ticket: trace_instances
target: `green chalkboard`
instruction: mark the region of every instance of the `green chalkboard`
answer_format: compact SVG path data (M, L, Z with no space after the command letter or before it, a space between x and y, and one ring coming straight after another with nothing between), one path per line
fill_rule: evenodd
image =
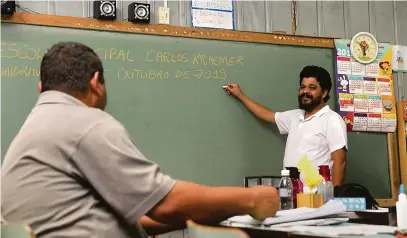
M275 127L257 119L244 108L238 101L224 93L222 86L228 83L239 83L247 94L255 100L276 111L289 110L297 107L297 92L299 85L299 73L304 66L314 64L324 67L333 75L333 49L185 38L74 29L6 23L1 23L2 42L1 71L1 135L2 157L37 99L37 86L41 57L47 48L59 41L76 41L84 43L95 49L103 60L106 73L108 96L108 111L126 126L141 151L150 159L160 164L163 171L176 178L211 185L234 185L243 186L245 176L266 175L279 175L282 165L286 137L279 134ZM358 182L368 187L376 198L391 198L386 134L363 134L349 133L347 182ZM336 107L333 91L329 103L332 109Z

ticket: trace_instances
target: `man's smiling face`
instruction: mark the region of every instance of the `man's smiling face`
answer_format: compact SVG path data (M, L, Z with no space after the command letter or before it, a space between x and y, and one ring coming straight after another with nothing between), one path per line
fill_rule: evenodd
M305 77L302 81L299 92L298 96L299 108L304 110L308 112L312 111L314 109L322 103L323 103L323 98L326 96L327 92L325 91L323 92L321 87L319 83L316 79L315 77Z

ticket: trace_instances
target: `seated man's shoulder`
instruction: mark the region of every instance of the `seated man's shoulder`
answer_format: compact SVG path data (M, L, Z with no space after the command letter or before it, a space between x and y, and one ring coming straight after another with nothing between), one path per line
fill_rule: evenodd
M78 110L82 110L83 111L77 113L81 113L83 116L96 118L100 118L102 119L112 117L111 115L103 110L97 108L89 107L78 107L77 111Z
M104 133L108 131L117 130L115 131L121 130L125 130L124 127L118 120L108 113L102 110L94 108L82 108L83 112L78 112L77 115L81 115L75 119L78 121L76 122L83 125L84 133L88 133L96 130L99 132L98 134Z
M99 125L104 128L109 129L115 128L116 129L121 129L125 127L115 118L110 114L104 111L97 109L91 108L92 112L91 111L91 116L95 118L94 119L95 125Z

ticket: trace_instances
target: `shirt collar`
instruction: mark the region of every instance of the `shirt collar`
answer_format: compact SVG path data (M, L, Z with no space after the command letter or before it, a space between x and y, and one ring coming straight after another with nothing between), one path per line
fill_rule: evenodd
M88 106L78 99L66 93L65 93L58 91L47 91L42 93L41 93L39 97L36 105L49 104L65 104L81 106Z
M309 117L310 118L305 119L305 121L308 120L310 120L315 117L320 117L324 114L330 110L330 109L329 105L326 105L322 108L316 113ZM304 110L300 110L298 114L297 114L300 120L304 121L304 116L305 112Z

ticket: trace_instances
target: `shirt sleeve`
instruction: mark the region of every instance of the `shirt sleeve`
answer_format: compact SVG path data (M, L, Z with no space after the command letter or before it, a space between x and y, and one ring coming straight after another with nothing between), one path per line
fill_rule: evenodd
M113 209L131 224L134 224L144 215L160 201L165 197L175 184L175 180L160 172L159 166L155 163L145 158L143 154L137 149L126 129L117 121L113 119L108 119L98 123L92 127L80 141L76 152L73 157L81 173L90 184Z
M295 110L289 110L291 111L280 112L276 112L275 114L275 118L276 124L281 134L288 134L291 126L292 119L296 112Z
M333 118L328 122L327 129L327 137L329 148L330 153L334 152L335 151L344 147L348 150L347 135L347 131L346 126L344 122L340 116L338 116Z

